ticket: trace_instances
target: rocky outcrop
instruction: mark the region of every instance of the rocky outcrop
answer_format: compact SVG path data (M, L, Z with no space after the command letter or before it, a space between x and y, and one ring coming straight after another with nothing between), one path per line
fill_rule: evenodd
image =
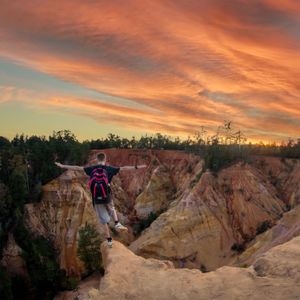
M80 282L76 289L75 289L71 291L65 291L58 294L54 297L54 300L69 300L67 299L74 300L86 300L89 294L91 295L95 295L95 291L97 294L102 275L98 273L94 273Z
M274 157L257 157L253 159L252 165L262 172L267 180L274 185L280 198L288 204L292 209L295 205L300 204L300 161L296 159L290 159Z
M238 299L253 300L272 299L276 300L299 299L300 291L300 236L270 250L256 261L250 268L223 267L214 272L204 273L198 270L182 269L175 269L171 262L152 259L145 259L134 254L123 245L117 242L110 249L103 243L101 248L105 270L105 275L101 280L99 288L93 288L86 292L82 299L105 300L117 299L122 300L128 299L137 300L143 299L152 300L187 299L191 300L196 299L218 299L227 300Z
M174 187L169 173L164 166L158 166L153 172L149 181L147 185L144 190L136 199L134 208L135 208L138 218L143 219L147 218L151 213L161 213L162 211L167 209L172 199Z
M89 159L90 163L92 163L99 152L103 152L107 154L108 164L119 166L142 164L146 164L147 168L135 170L120 172L118 176L120 179L120 183L122 188L128 196L132 209L135 204L136 197L144 191L156 169L162 170L167 173L177 194L184 192L189 185L192 178L202 165L199 156L181 151L170 150L134 149L104 149L102 150L92 150Z
M98 231L101 237L104 237L101 227L92 206L90 194L87 184L88 179L83 172L66 171L56 179L43 186L43 195L40 203L33 203L25 205L25 221L26 225L34 234L43 236L52 241L59 254L59 259L60 267L66 270L67 275L78 277L85 272L85 268L77 256L77 250L79 234L79 230L84 226L86 222L94 226ZM117 166L130 165L149 163L148 167L144 169L120 172L113 180L112 184L113 196L115 205L118 211L119 217L130 229L130 221L134 211L133 207L135 202L135 197L141 193L144 187L149 181L154 182L156 174L155 169L164 170L167 174L160 173L161 176L171 174L166 171L173 167L173 165L176 161L179 169L184 163L186 170L190 161L195 164L197 157L192 155L174 151L150 151L127 149L122 150L110 149L91 152L89 164L93 164L93 159L98 152L102 151L106 152L109 164ZM161 190L156 190L157 194L157 198L151 198L155 203L158 198L166 199L163 195L168 188L168 184L173 187L170 177ZM129 229L129 234L115 235L114 238L128 244L133 240L133 235Z
M57 179L50 182L43 187L43 197L41 202L28 204L25 207L25 224L34 234L43 236L52 241L59 254L59 261L61 269L65 269L68 276L80 277L80 274L85 271L84 266L77 256L77 245L79 232L80 228L84 226L86 222L95 226L101 233L101 229L94 213L88 192L83 182L84 178L82 173L67 171Z
M259 235L248 245L246 250L235 260L235 265L249 265L253 263L253 261L273 247L286 242L292 239L292 238L300 235L300 204L290 211L285 213L281 219L270 229L263 233Z
M267 221L272 223L281 216L284 211L284 203L277 197L275 188L254 168L249 165L237 164L220 172L217 177L209 172L204 173L194 187L186 190L179 202L164 213L136 240L130 245L130 249L140 255L171 260L176 263L176 266L183 267L201 268L207 270L213 270L230 262L234 253L232 249L240 247L256 235L256 231L262 222Z
M248 164L236 164L221 171L216 175L209 172L203 173L203 161L197 156L181 151L130 149L106 149L91 151L89 164L93 164L96 153L103 152L107 154L109 164L117 166L147 164L147 168L137 170L123 171L114 177L112 187L115 203L121 219L129 228L130 235L114 236L129 245L134 239L131 228L138 224L139 220L147 217L151 211L157 214L163 212L149 228L129 246L136 253L142 256L172 260L176 267L200 268L204 270L213 270L221 266L233 263L237 255L236 250L240 250L256 235L257 229L265 222L271 226L284 214L286 204L292 206L298 203L300 169L298 161L275 158L256 158ZM81 172L72 172L68 171L43 187L43 197L40 203L26 205L26 224L35 234L41 234L53 241L59 253L60 264L70 276L79 275L85 270L77 257L78 232L87 221L98 229L102 237L101 228L91 204L90 193L87 187L87 177Z
M89 191L87 187L87 177L81 172L67 171L58 178L50 182L43 187L43 195L42 200L38 203L33 203L25 205L25 224L34 234L43 236L52 241L59 254L59 261L61 269L65 269L68 276L78 277L85 272L84 266L77 255L77 250L79 235L79 230L87 223L93 225L98 231L101 237L104 237L101 226L93 208ZM125 242L129 243L131 237L126 235L120 238ZM126 222L126 218L121 215L121 219Z

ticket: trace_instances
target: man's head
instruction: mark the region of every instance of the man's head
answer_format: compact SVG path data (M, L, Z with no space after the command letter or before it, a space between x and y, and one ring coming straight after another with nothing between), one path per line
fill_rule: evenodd
M97 159L98 163L105 165L106 161L106 154L102 152L98 154L97 155Z

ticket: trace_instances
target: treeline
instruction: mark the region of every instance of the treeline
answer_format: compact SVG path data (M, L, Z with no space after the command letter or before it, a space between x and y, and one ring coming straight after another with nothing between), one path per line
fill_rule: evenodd
M191 137L186 139L174 138L167 135L163 135L159 133L151 136L146 135L139 138L132 137L131 139L123 138L114 134L110 134L105 138L94 140L88 142L90 149L119 148L147 149L181 150L197 154L204 159L205 168L216 172L222 168L225 167L238 160L242 160L247 161L250 157L255 155L262 156L275 156L287 158L300 158L300 139L295 140L291 139L287 141L282 141L280 145L273 143L269 144L259 143L246 143L247 139L243 132L234 128L231 121L225 121L222 125L217 128L215 134L209 134L203 127Z

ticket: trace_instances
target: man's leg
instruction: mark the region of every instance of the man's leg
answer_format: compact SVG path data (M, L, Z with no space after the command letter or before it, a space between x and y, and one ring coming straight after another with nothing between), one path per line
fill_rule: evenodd
M108 224L107 222L106 224L102 224L103 226L106 239L111 238L110 231Z
M110 230L108 224L110 220L110 218L109 214L105 205L101 204L95 204L95 209L101 224L103 225L105 236L107 240L109 248L110 247L112 247L112 239L110 234Z
M107 208L113 218L115 222L115 228L118 232L121 231L126 231L128 230L127 227L123 226L119 221L115 207L112 198L111 201L108 205L107 203Z
M119 221L116 210L114 204L114 203L112 199L111 201L108 205L107 203L107 208L109 211L115 222L116 223L120 222Z

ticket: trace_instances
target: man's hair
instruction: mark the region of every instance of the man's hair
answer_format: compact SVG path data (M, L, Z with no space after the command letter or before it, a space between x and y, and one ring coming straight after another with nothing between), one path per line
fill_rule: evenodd
M105 160L106 158L106 154L102 152L98 154L97 155L97 160L101 162Z

